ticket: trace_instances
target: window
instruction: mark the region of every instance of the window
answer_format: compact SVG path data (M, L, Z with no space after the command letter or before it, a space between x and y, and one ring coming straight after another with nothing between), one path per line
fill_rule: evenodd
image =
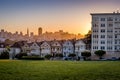
M115 46L115 50L117 50L117 46Z
M107 48L108 50L112 50L112 46L108 46Z
M93 17L93 21L99 21L99 18L97 17Z
M97 24L93 24L93 27L98 27L98 25Z
M116 21L119 19L115 18L115 22Z
M107 35L107 38L112 38L112 35Z
M101 18L101 21L105 21L105 18Z
M117 38L117 35L115 35L115 38Z
M107 41L107 44L112 44L112 41Z
M109 27L113 27L113 23L112 25L110 22Z
M105 47L103 46L101 46L101 50L105 50Z
M115 44L117 44L117 40L115 40Z
M101 33L102 31L104 34L105 30L106 29L101 29Z
M105 38L105 35L101 35L101 38Z
M98 30L93 30L93 32L98 32Z
M113 32L112 28L111 30L107 30L107 32Z
M93 38L98 38L98 35L93 35Z
M106 20L109 21L113 21L113 19L114 18L110 17Z
M98 43L98 41L97 40L93 40L93 43Z
M101 27L105 27L105 24L101 24Z
M101 41L101 44L105 44L105 41Z
M98 49L98 46L93 46L93 49Z

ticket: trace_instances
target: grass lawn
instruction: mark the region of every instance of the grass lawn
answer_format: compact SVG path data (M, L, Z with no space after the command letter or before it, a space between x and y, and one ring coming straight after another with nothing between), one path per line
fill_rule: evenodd
M0 80L120 80L120 61L37 61L13 60L0 60Z

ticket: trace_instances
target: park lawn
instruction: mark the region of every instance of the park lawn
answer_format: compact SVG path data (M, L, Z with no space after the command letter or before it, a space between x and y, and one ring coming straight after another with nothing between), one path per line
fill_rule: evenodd
M0 80L120 80L120 61L43 61L21 60L0 60Z

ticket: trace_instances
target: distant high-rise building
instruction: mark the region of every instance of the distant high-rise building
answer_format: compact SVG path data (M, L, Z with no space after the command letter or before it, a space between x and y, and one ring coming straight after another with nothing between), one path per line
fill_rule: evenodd
M29 29L27 27L27 36L29 36Z
M41 35L42 33L42 28L40 26L38 29L38 35Z
M119 55L115 53L120 53L120 13L95 13L91 14L92 16L92 43L91 50L93 53L98 50L102 50L106 51L106 53L110 56L115 57L120 56L120 55Z
M30 37L33 37L34 35L34 33L32 31L30 34Z
M1 32L4 32L4 29L1 29Z
M21 37L23 34L21 31L20 33Z

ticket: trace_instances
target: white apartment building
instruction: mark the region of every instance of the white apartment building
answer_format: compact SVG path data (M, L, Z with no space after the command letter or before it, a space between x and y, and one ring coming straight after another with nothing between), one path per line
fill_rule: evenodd
M119 12L115 13L116 12L112 13L93 13L91 14L92 18L92 39L91 52L93 53L98 50L102 50L106 51L106 55L104 57L108 58L115 57L120 57L120 14Z

